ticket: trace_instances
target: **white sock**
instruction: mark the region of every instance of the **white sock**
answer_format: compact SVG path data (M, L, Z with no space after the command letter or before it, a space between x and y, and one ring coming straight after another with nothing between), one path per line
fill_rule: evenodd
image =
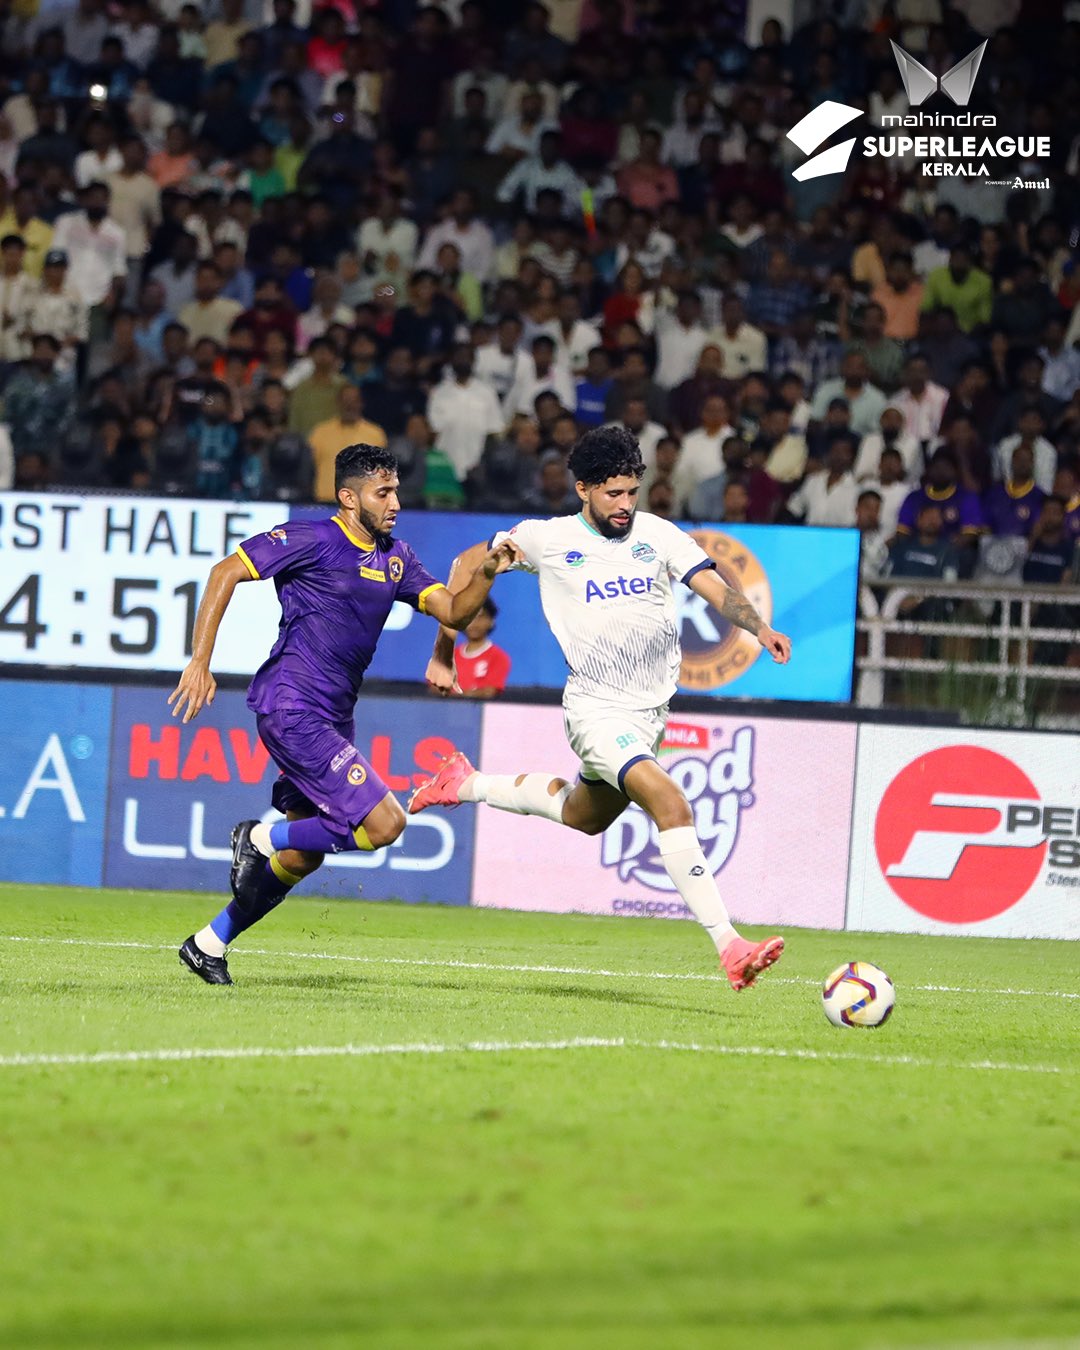
M195 934L194 940L196 945L203 954L214 957L222 957L227 949L225 943L216 935L211 927L208 925Z
M251 830L250 837L252 844L268 859L275 851L270 841L270 826L260 821Z
M566 783L553 794L548 789L556 779L551 774L537 773L516 776L504 775L488 775L477 772L468 782L467 791L460 794L463 801L483 802L498 809L518 814L540 816L561 824L563 806L572 789L571 785Z
M682 898L712 938L719 954L737 936L706 860L694 827L688 826L659 832L659 846L663 865Z

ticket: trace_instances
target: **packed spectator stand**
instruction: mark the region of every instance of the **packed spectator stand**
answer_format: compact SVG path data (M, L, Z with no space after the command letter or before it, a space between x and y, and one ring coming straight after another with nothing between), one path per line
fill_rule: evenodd
M1080 134L1080 24L1055 3L850 0L791 34L769 19L747 43L744 5L719 1L451 0L443 7L350 0L75 0L10 0L0 8L3 72L0 90L0 487L105 489L256 500L332 502L334 454L357 440L389 445L399 460L404 507L556 514L578 509L565 458L581 429L618 421L638 435L647 465L642 504L669 519L859 527L865 577L930 576L1058 583L1080 578ZM924 176L915 160L857 161L847 173L799 182L790 173L804 158L784 132L826 97L881 113L906 108L889 38L941 71L990 37L972 106L1014 133L1051 131L1052 161L1018 166L1030 188Z

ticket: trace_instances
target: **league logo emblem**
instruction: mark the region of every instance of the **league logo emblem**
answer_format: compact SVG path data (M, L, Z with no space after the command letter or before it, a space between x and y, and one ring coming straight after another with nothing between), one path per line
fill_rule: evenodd
M584 564L585 560L584 556L580 551L572 550L565 555L565 561L569 567L578 567Z
M361 786L366 780L367 775L364 766L358 762L352 765L348 771L347 776L347 780L351 786Z

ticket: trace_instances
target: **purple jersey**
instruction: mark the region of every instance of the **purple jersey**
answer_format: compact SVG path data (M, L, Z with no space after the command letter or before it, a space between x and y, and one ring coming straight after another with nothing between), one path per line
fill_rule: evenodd
M283 611L277 641L249 687L247 706L259 713L277 713L286 708L312 712L335 724L350 721L359 689L394 601L401 600L424 613L427 595L443 585L425 570L407 543L395 540L385 547L378 543L369 549L350 533L338 517L312 521L291 521L245 541L236 551L255 579L273 578Z
M1033 482L1022 486L1006 483L996 483L991 486L984 497L984 513L987 525L993 534L999 536L1028 536L1040 512L1046 494Z
M948 489L940 490L928 487L921 487L908 494L900 508L898 522L898 533L916 533L918 512L925 506L934 505L940 510L943 522L943 537L952 538L961 533L976 533L986 527L978 495L955 486Z
M1064 525L1066 534L1075 541L1080 541L1080 493L1067 504Z

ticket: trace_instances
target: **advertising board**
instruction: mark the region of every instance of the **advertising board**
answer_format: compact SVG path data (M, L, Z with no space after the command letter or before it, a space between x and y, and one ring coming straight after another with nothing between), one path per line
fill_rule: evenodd
M1075 736L866 726L860 729L846 925L851 929L1021 937L1080 938L1080 739Z
M672 713L660 760L688 795L706 858L733 917L742 922L842 929L857 727L851 724ZM655 825L634 804L601 836L587 837L550 822L478 807L473 904L486 907L664 917L691 917L660 863ZM485 709L480 767L491 774L549 770L572 781L578 765L564 738L561 709L491 704Z
M254 718L239 692L223 692L186 727L170 717L163 690L120 688L116 693L104 877L105 885L227 892L231 828L246 818L281 819L269 802L277 770L257 735ZM473 829L460 814L432 813L410 820L404 834L388 850L330 855L325 866L303 885L303 894L468 904L473 857ZM479 741L480 709L474 704L371 698L358 704L356 743L391 790L404 795L456 746L475 755Z

